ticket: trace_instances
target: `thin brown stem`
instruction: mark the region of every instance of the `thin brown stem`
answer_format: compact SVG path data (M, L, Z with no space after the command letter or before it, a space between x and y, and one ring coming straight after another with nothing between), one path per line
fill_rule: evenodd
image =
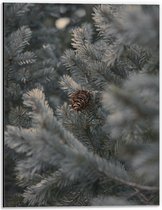
M158 187L152 186L146 186L138 184L132 182L126 181L117 177L113 177L114 180L115 178L115 180L120 182L121 183L128 185L128 186L142 190L151 191L157 191L160 189Z

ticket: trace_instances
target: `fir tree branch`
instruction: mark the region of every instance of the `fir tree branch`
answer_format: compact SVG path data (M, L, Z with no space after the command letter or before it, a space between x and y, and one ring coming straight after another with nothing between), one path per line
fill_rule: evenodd
M90 43L92 39L92 35L93 33L92 28L90 24L86 24L81 28L77 28L73 30L72 46L77 50L80 50L78 49L87 43Z
M22 52L24 48L28 45L29 45L29 41L31 37L32 32L31 31L27 26L23 26L15 32L12 33L8 38L8 45L10 49L10 53L11 53L13 57Z
M77 91L78 90L82 90L83 88L73 80L70 76L66 75L62 75L64 76L62 77L60 82L61 88L68 92L68 94L70 94Z
M133 182L126 181L117 177L113 177L113 179L120 182L121 183L126 184L126 185L134 188L135 190L136 188L140 190L153 191L158 191L159 189L159 187L153 186L149 186L137 184Z

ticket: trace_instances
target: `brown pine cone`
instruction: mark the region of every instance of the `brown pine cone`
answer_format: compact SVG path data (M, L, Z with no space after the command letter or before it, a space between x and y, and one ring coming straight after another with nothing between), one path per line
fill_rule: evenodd
M90 99L90 93L88 91L84 90L79 90L71 94L70 95L70 100L72 107L75 111L80 111L84 109L88 106Z

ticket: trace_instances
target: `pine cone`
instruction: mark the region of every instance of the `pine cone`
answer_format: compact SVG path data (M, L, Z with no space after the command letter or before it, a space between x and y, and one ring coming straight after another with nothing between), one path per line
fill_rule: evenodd
M88 91L84 90L78 90L77 92L73 93L70 95L70 99L72 106L72 108L76 111L80 111L86 108L89 103L90 97L90 93Z

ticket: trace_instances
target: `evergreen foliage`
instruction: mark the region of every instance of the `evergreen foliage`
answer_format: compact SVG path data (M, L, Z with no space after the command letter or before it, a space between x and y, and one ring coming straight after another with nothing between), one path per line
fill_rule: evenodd
M5 144L7 149L11 149L16 161L15 171L17 184L20 188L19 197L6 206L76 206L139 205L159 205L159 199L159 72L159 7L142 5L93 5L92 17L94 22L89 21L85 22L81 19L83 24L78 28L77 21L66 30L72 31L72 49L64 49L71 46L66 43L67 47L63 48L65 42L58 36L61 32L57 29L50 28L52 23L51 19L61 17L63 13L69 12L69 18L76 20L76 12L73 17L71 15L77 5L51 5L45 5L45 9L41 10L42 5L24 4L6 4L6 11L14 12L17 16L27 14L21 22L26 24L11 32L6 28L5 37L5 86L8 94L15 94L9 105L9 112L5 113L6 119ZM35 11L40 11L35 21L31 21ZM74 100L81 109L75 110L73 104ZM10 14L6 16L6 27L10 26L7 17L11 18ZM48 14L50 20L46 22L44 18ZM52 33L56 35L56 39L51 40ZM6 93L6 104L10 100ZM45 26L42 26L42 18L45 22ZM35 44L32 42L39 36ZM27 45L31 39L31 47Z
M64 47L70 45L70 32L73 25L78 24L85 19L86 9L83 5L44 4L4 3L4 62L4 94L5 100L4 104L5 114L5 126L8 124L20 127L29 128L31 125L30 117L27 115L28 109L22 105L22 95L26 92L33 88L43 86L46 91L51 106L55 109L57 105L62 103L66 96L60 88L57 82L63 73L61 63L59 59L64 49ZM17 185L15 178L16 175L14 170L15 162L19 159L15 151L5 146L4 156L5 155L4 161L5 163L5 206L22 206L22 199L18 198L17 194L21 196L22 192ZM63 16L68 17L71 21L67 27L61 30L55 27L55 21ZM63 34L66 29L68 39L64 39ZM79 15L80 11L83 15ZM14 193L17 196L13 196Z

